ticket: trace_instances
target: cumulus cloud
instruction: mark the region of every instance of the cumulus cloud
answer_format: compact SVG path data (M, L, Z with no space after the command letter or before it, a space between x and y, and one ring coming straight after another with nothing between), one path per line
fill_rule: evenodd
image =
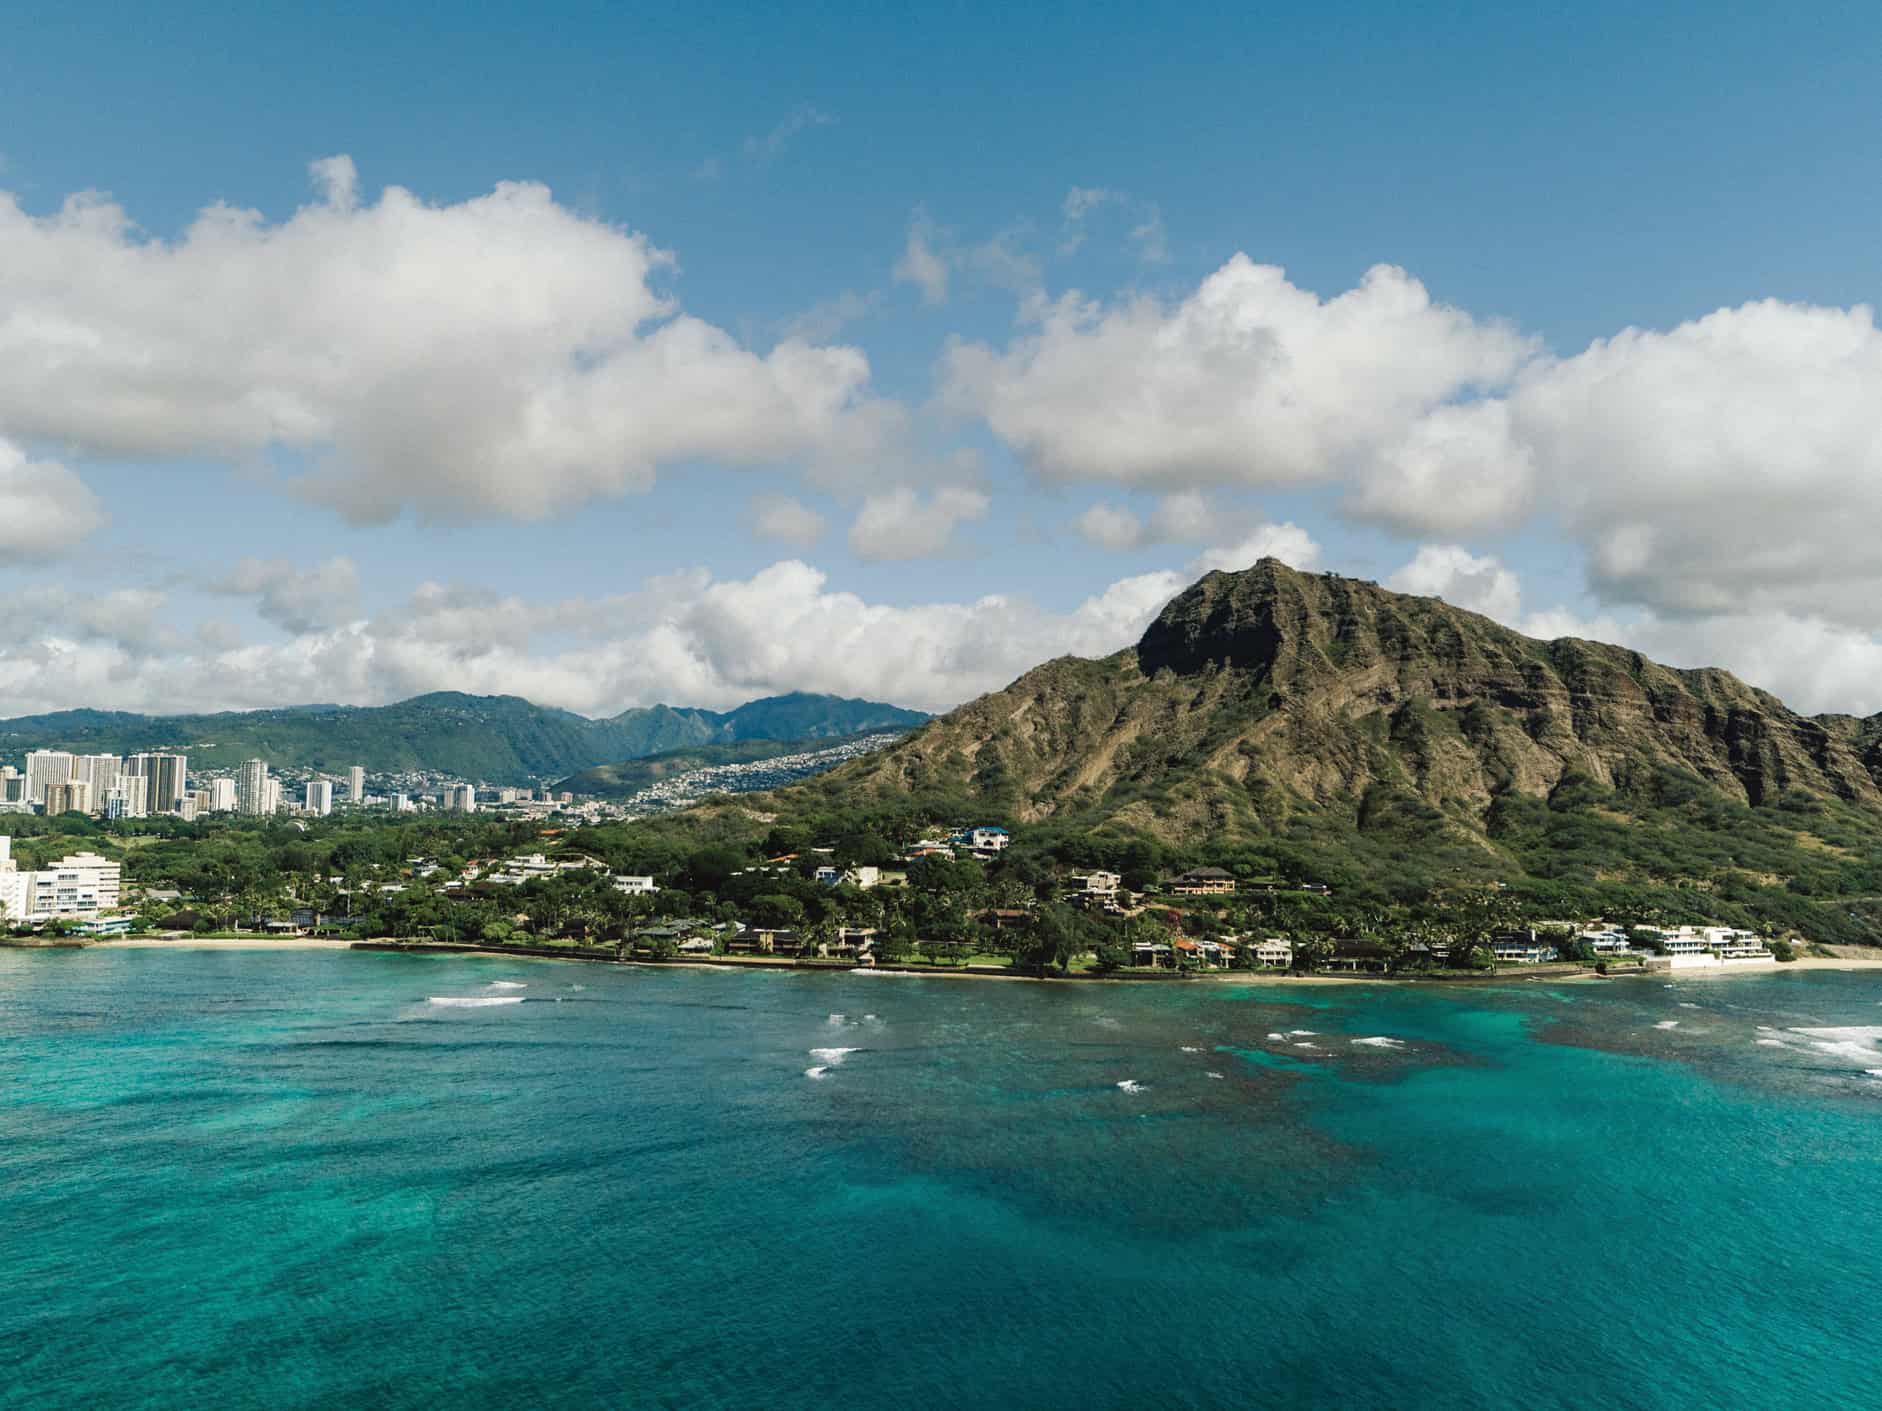
M756 537L806 548L821 540L826 528L823 517L794 498L783 496L764 496L754 499L751 508L751 529Z
M61 557L98 529L106 520L102 504L79 477L58 462L29 460L22 450L0 438L0 563L45 560Z
M945 303L948 291L949 274L948 261L936 247L937 233L932 222L923 210L918 209L911 219L903 253L891 271L897 283L912 283L920 289L924 303L934 307Z
M871 561L911 559L939 554L951 547L955 528L962 522L983 520L991 503L988 496L977 490L955 487L942 488L925 497L911 488L904 487L867 497L849 533L849 546L858 556Z
M64 444L92 456L143 459L210 457L255 463L280 455L305 468L291 483L358 521L386 520L408 506L433 518L539 518L589 499L647 489L660 465L703 459L739 465L867 460L900 428L900 410L869 395L869 363L859 350L788 339L760 356L717 327L682 313L653 286L673 259L642 236L574 213L538 184L516 182L457 204L433 205L396 186L364 201L351 161L339 156L313 164L319 199L280 223L223 204L206 209L177 241L144 239L123 210L102 196L73 196L53 215L32 217L8 193L0 201L0 424L18 439Z
M172 642L170 651L142 652L118 640L70 632L16 639L0 632L0 714L19 714L110 700L120 708L159 711L260 707L315 699L377 704L436 689L509 693L593 715L661 701L724 707L765 694L798 689L864 696L938 710L1000 685L1058 653L1102 655L1129 645L1184 581L1171 571L1123 579L1066 611L1049 611L1024 598L994 595L970 601L888 606L831 589L822 571L789 559L745 579L717 580L701 570L653 580L632 594L538 602L451 585L425 584L398 610L270 643Z
M1093 505L1074 522L1078 533L1088 542L1103 548L1121 550L1166 543L1198 543L1240 532L1243 515L1221 510L1206 495L1191 491L1164 495L1147 521L1130 510L1103 501Z
M1107 307L1072 294L1030 308L1031 328L1002 351L973 341L954 344L943 362L943 398L957 410L982 417L1038 474L1053 480L1099 480L1165 490L1229 483L1270 486L1332 481L1364 469L1429 412L1475 387L1504 381L1530 352L1529 343L1509 329L1433 302L1421 284L1394 266L1372 268L1358 287L1326 302L1288 282L1283 270L1236 256L1175 307L1144 295Z
M1322 549L1306 530L1290 521L1262 526L1236 543L1207 550L1191 563L1191 573L1197 575L1217 570L1233 572L1247 569L1263 558L1276 558L1296 569L1311 570L1318 565Z
M251 556L242 558L228 574L210 584L210 592L253 598L258 616L290 633L304 633L350 621L360 616L359 573L352 560L338 555L310 568L299 568L287 560L265 560Z
M1457 545L1423 545L1413 559L1386 579L1386 586L1397 591L1441 598L1451 604L1513 625L1520 621L1521 591L1518 577L1493 556L1475 556Z

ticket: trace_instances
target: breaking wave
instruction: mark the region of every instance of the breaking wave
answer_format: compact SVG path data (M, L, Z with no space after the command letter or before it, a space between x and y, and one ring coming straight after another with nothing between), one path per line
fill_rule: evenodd
M432 1005L446 1007L483 1007L519 1004L524 1002L523 996L491 996L449 997L431 996L426 1001Z
M1117 1082L1115 1086L1123 1092L1135 1094L1145 1090L1143 1085L1132 1079L1125 1079Z

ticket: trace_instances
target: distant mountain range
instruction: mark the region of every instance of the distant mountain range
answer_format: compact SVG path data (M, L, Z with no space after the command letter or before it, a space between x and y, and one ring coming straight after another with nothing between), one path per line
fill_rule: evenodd
M315 705L198 715L154 716L93 710L72 710L0 721L0 756L13 757L33 748L118 753L171 748L188 753L193 768L231 767L248 758L265 758L272 766L340 771L357 763L373 773L426 771L501 784L557 778L594 767L680 750L758 742L830 741L871 732L908 730L929 718L924 713L869 701L803 693L764 698L726 712L661 705L632 709L607 719L592 719L515 697L438 692L381 707Z

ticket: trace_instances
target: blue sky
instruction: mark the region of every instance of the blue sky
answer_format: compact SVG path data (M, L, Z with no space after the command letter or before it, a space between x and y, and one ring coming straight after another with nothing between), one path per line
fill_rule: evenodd
M1882 137L1871 62L1882 36L1875 6L1348 6L806 7L764 15L719 7L402 5L287 13L259 6L69 7L15 28L0 59L0 183L17 207L1 230L0 446L0 712L91 705L163 710L501 688L599 715L657 699L716 705L797 686L947 706L1056 651L1120 647L1182 581L1261 551L1445 596L1532 630L1616 637L1683 664L1722 663L1812 709L1882 710L1873 607L1882 558L1857 529L1882 492L1882 345L1874 331ZM257 213L212 248L197 221L215 203ZM106 193L124 224L59 214L78 192ZM391 220L388 186L437 219Z

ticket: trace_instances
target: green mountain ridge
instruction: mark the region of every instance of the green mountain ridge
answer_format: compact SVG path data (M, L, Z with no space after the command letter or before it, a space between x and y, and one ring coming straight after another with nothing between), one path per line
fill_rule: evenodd
M799 692L757 700L727 712L660 705L629 710L607 719L592 719L515 697L436 692L383 707L299 706L256 711L158 717L84 709L0 721L0 754L46 749L120 753L169 748L188 752L193 768L231 767L248 758L261 757L278 767L339 770L358 763L374 773L427 771L489 782L520 783L684 748L766 741L831 740L877 730L904 730L929 718L923 713L874 702Z
M1641 906L1793 924L1829 939L1877 940L1882 930L1882 717L1802 716L1723 670L1672 670L1624 648L1576 639L1542 642L1440 601L1265 560L1243 573L1210 573L1172 601L1135 646L1100 660L1058 658L920 728L898 744L772 796L810 814L882 812L1004 819L1073 860L1136 840L1178 857L1218 859L1322 882L1380 902L1413 901L1447 885L1501 882L1572 913Z

